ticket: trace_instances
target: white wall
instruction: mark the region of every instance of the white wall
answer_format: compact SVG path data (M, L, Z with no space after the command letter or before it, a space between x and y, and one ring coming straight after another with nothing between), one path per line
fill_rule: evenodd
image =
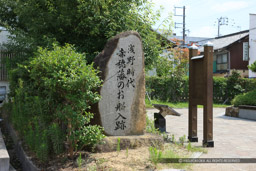
M250 14L250 19L249 30L250 28L249 33L249 65L250 65L256 61L256 14ZM256 78L256 73L253 73L250 69L249 74L249 78Z
M8 37L10 34L6 31L0 31L0 45L7 42L8 41Z

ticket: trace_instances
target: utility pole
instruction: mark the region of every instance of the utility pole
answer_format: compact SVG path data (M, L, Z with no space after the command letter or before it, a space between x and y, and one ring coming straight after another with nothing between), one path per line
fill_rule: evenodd
M185 44L185 6L183 6L183 48Z
M186 33L185 24L185 6L182 7L175 7L174 8L174 16L178 16L183 17L183 23L179 23L175 22L175 29L178 28L182 28L180 27L176 27L176 25L182 24L183 25L182 29L183 27L183 48L185 44L185 31ZM176 13L176 9L178 8L183 9L183 15L177 15Z
M226 17L219 17L221 18L217 18L218 22L218 38L220 35L220 26L224 25L228 25L228 18Z

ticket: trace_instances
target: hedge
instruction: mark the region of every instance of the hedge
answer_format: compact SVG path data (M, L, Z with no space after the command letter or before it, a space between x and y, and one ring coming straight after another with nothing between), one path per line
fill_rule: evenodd
M244 94L237 95L232 101L232 104L237 107L240 105L247 105L256 106L256 90L254 90L249 92L248 92Z
M146 88L149 95L151 99L162 100L160 101L177 102L184 102L188 101L188 91L189 93L188 84L188 77L183 77L179 78L175 77L161 77L151 76L146 78ZM256 79L240 78L236 76L232 76L227 78L217 77L213 77L213 97L214 103L223 103L230 104L232 99L239 94L245 93L252 90L256 88Z

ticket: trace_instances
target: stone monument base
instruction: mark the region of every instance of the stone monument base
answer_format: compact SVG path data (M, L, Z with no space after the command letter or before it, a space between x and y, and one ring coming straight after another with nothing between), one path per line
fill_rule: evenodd
M145 135L126 136L109 136L104 138L102 143L97 145L95 149L96 152L109 152L116 151L117 149L118 140L120 137L120 149L123 150L129 149L133 149L144 146L162 146L164 143L163 137L159 135L151 134L143 134Z

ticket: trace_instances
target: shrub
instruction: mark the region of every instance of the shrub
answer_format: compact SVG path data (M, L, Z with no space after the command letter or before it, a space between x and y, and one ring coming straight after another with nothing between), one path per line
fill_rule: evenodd
M226 99L226 95L227 81L226 81L227 79L226 78L218 77L214 77L213 80L213 99L215 103L223 103Z
M231 101L235 96L244 92L245 91L243 87L242 86L242 79L240 75L237 71L232 71L232 72L231 76L228 77L226 83L227 81L226 96L227 99L230 103Z
M57 123L51 123L53 124L49 127L48 132L53 148L53 150L55 154L59 154L63 152L63 145L64 139L64 135L61 129Z
M43 161L43 162L48 160L49 150L49 146L47 134L47 130L42 131L44 132L39 132L41 133L36 135L38 135L37 140L40 140L40 144L39 142L38 145L37 145L35 150L36 154L41 161Z
M177 102L186 101L187 99L183 98L188 96L188 78L186 77L156 77L152 76L154 77L146 77L146 88L150 95L152 99L155 99L163 101L168 101Z
M251 64L248 68L253 72L256 72L256 60L255 62Z
M98 71L93 68L93 64L88 65L85 60L85 54L76 53L74 49L70 44L63 47L53 45L54 49L50 51L39 47L36 57L32 58L27 64L21 65L11 72L12 107L11 119L16 128L24 137L29 146L37 155L43 161L47 160L49 154L58 154L62 152L65 141L67 142L71 157L73 156L73 152L85 146L91 147L103 138L102 127L89 125L93 114L89 112L90 106L98 101L100 97L96 90L101 85L101 81L97 75Z
M249 105L256 106L256 90L252 90L254 91L251 91L241 95L237 95L232 101L232 103L234 106L245 105Z

